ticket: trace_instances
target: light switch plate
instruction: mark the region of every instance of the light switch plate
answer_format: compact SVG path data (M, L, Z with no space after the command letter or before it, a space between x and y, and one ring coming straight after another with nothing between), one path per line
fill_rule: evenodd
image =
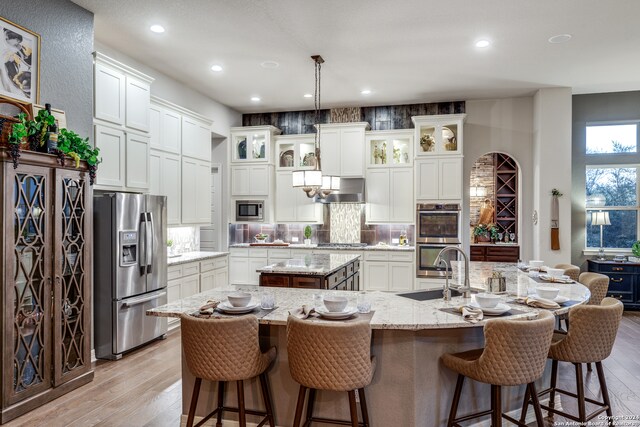
M291 239L292 243L297 243L299 241L298 237L292 237Z
M391 241L392 244L399 244L399 238L392 238Z

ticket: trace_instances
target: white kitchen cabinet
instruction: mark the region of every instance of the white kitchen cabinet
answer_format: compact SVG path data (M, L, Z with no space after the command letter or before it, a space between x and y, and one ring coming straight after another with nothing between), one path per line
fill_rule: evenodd
M275 160L276 170L288 170L313 169L316 163L315 152L315 134L299 134L297 135L280 135L275 137L276 145Z
M149 137L132 133L128 133L126 137L126 148L125 152L126 166L126 185L127 189L145 192L149 190Z
M268 258L249 258L249 285L253 285L258 286L259 282L260 273L256 272L257 269L264 267L268 265Z
M232 166L231 167L231 196L270 196L271 176L273 169L272 165Z
M443 115L436 115L416 116L412 117L415 130L415 149L416 157L427 156L462 155L463 151L463 124L467 114L447 114Z
M273 163L271 151L272 152L275 136L281 134L280 130L272 126L249 126L247 127L235 127L231 128L231 143L229 157L231 163Z
M211 161L211 134L210 125L188 116L182 116L181 131L182 155L206 161Z
M168 225L180 225L181 221L181 161L180 156L153 149L150 149L150 194L159 195L163 195L167 197L167 221Z
M210 162L184 157L182 157L181 208L181 219L183 224L201 224L208 225L211 221L211 194L210 183L211 167Z
M229 284L229 277L228 268L225 267L224 269L215 270L214 273L214 287L218 288L226 286Z
M189 277L183 277L181 283L181 287L180 298L182 299L187 298L200 292L200 277L197 273L196 275L188 276Z
M181 154L181 141L182 117L180 113L172 110L161 105L157 98L153 98L152 102L149 109L150 123L150 144L151 148L177 154Z
M215 287L215 272L213 271L208 271L210 272L201 273L200 276L200 292L202 292L216 288Z
M162 117L162 108L156 105L151 104L149 108L149 126L150 148L153 149L162 149L161 139L162 135L161 123Z
M385 167L402 168L410 168L413 164L413 130L385 130L381 131L370 131L365 133L366 161L367 168Z
M367 206L368 210L367 223L412 223L414 220L413 171L409 168L368 168L366 181L367 189Z
M259 279L260 273L256 273L256 269L263 267L269 264L268 259L268 253L266 249L262 248L253 249L237 248L230 248L229 267L229 283L235 285L259 285Z
M150 82L128 75L126 77L126 115L125 126L129 128L145 132L148 132L150 127L149 117L150 97Z
M98 119L107 121L116 124L124 125L125 115L125 84L126 78L124 72L121 71L104 64L96 62L94 68L94 83L95 87L94 92L94 117Z
M313 198L309 198L300 188L294 188L292 185L292 171L280 171L276 172L275 189L275 223L295 223L299 222L308 223L322 223L322 204L315 202Z
M366 280L364 287L365 290L372 290L385 291L389 290L389 285L388 281L389 273L389 267L387 262L365 261L364 265L364 269Z
M124 131L106 126L98 125L94 126L95 136L95 146L100 149L100 155L102 159L96 178L96 188L107 188L119 189L125 186L126 135Z
M415 275L415 271L412 263L402 262L388 262L389 270L389 290L394 292L403 291L408 291L413 290L413 280Z
M335 175L347 178L350 177L364 177L365 173L365 131L369 129L369 124L365 122L357 122L355 123L330 124L320 125L320 143L323 174L330 175Z
M363 282L365 290L370 290L391 291L395 292L412 290L415 275L414 264L415 252L385 251L366 251L364 254L364 277Z
M429 200L433 201L444 200L458 200L462 199L462 172L463 158L460 156L445 157L422 159L415 160L415 169L416 199L423 201Z

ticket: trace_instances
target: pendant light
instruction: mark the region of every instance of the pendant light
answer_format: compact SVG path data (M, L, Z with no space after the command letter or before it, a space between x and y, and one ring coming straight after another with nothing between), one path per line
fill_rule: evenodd
M293 187L300 188L306 193L307 197L311 198L316 196L321 199L334 192L339 191L340 187L340 176L323 175L321 171L321 160L320 145L321 127L319 122L320 114L320 94L321 64L325 62L319 54L311 56L315 66L314 110L314 118L316 130L314 139L315 157L316 161L313 169L305 169L293 171L292 176Z

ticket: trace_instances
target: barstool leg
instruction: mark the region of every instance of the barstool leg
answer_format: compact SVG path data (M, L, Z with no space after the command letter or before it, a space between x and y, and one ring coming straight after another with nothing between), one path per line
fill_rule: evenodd
M537 427L544 427L544 424L542 412L538 397L537 391L534 382L528 384L528 389L530 390L530 394L536 418Z
M360 401L361 410L363 421L363 426L365 427L369 427L369 421L367 404L366 403L365 392L364 388L358 389L358 393Z
M588 372L592 372L592 367L591 363L587 363L586 366L587 366L587 370Z
M528 410L529 403L531 398L530 393L530 388L528 383L525 389L525 396L523 401L523 405L519 422L524 423L525 421Z
M579 421L584 422L586 418L585 401L585 397L583 376L582 363L575 363L576 378L576 382L578 401L578 405Z
M502 427L502 421L501 398L501 386L491 385L491 398L492 420L492 427Z
M452 427L457 414L457 410L465 377L463 374L458 374L454 395L450 411L447 427Z
M294 420L293 427L300 427L300 424L305 397L307 388L306 387L301 385L299 390L297 403L296 407L295 416Z
M309 389L309 395L307 400L307 404L306 419L304 425L306 427L310 425L311 423L310 419L312 418L313 410L315 401L316 389L310 388Z
M238 407L239 421L239 427L246 427L246 420L245 407L244 392L243 381L238 379L237 384Z
M355 394L355 390L350 390L352 391L348 391L349 402L350 406L351 421L352 427L358 427L358 419L356 401Z
M549 405L550 408L555 408L555 393L557 382L558 365L558 361L554 359L552 362L552 366L550 386ZM554 413L549 410L548 415L549 417L553 417Z
M608 390L602 365L602 362L596 362L596 368L599 382L603 399L603 403L607 406L606 414L608 415L608 422L609 426L613 426L613 418L611 405L609 397Z
M187 427L192 427L194 422L195 413L200 389L202 378L196 378L194 384L188 417L187 422Z
M223 381L219 381L218 384L218 407L217 420L216 427L222 427L222 420L224 401L225 382Z
M266 375L264 373L259 376L259 381L261 386L263 398L268 419L269 425L271 427L275 427L271 400L270 391Z

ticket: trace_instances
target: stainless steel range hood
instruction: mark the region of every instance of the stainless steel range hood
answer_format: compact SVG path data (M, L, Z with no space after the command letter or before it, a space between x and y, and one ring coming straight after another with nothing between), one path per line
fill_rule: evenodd
M365 203L365 179L361 178L341 178L340 183L340 191L329 195L325 198L321 199L316 196L314 201L321 203Z

